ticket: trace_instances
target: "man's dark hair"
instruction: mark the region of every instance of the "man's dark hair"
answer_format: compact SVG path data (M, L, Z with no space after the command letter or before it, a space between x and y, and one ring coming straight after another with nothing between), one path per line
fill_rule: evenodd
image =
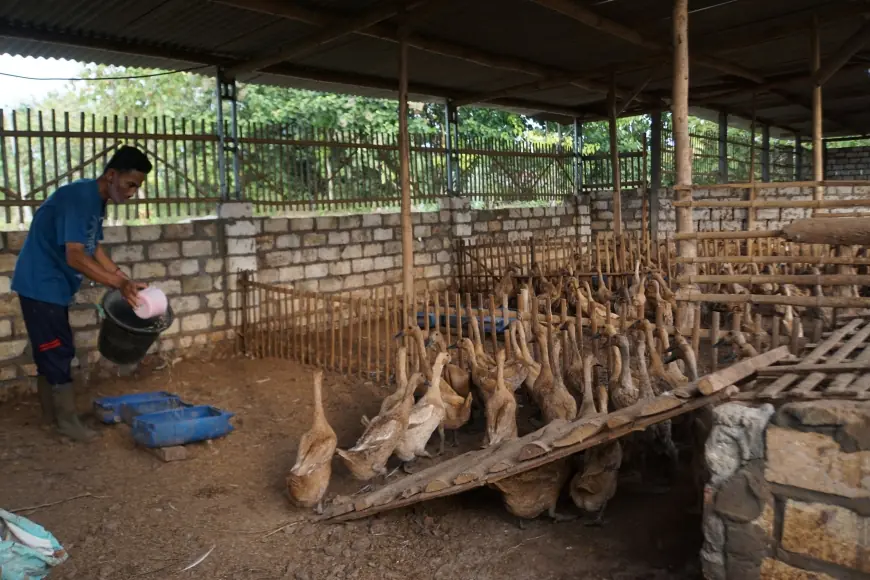
M122 173L137 170L147 175L152 169L152 164L144 153L135 147L125 145L119 148L105 167L104 172L113 169Z

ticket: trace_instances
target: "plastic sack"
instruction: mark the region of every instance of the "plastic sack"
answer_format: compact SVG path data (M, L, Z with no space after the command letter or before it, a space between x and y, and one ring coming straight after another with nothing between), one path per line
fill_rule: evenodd
M53 535L40 526L22 517L0 509L0 580L40 580L48 576L50 569L63 563L69 556Z

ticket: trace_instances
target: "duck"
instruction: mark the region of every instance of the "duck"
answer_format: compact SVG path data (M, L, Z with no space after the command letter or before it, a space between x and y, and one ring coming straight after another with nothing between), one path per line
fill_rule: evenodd
M298 446L296 460L287 477L286 482L290 498L295 505L306 508L316 507L316 514L323 514L323 498L328 487L332 471L332 461L337 445L337 435L328 422L324 412L322 397L322 388L323 372L318 370L313 375L314 411L312 427L302 435Z
M558 382L554 375L554 369L559 369L551 362L546 329L538 324L535 328L536 339L539 345L541 356L541 371L531 390L532 398L540 410L545 423L550 423L556 420L572 421L576 416L577 410L576 401L566 388L560 377Z
M732 355L724 357L727 362L737 359L742 360L756 356L759 354L756 348L747 341L744 333L738 330L731 330L722 338L713 345L716 348L730 345L732 348Z
M617 334L611 340L616 349L611 358L611 386L609 394L610 399L617 410L629 407L638 401L640 397L640 393L634 382L630 368L630 348L628 339L625 335Z
M674 309L673 304L664 298L661 293L661 286L659 280L652 280L653 292L655 299L655 313L656 325L663 327L672 327L674 324Z
M632 282L629 288L630 303L634 311L634 315L638 318L644 318L645 314L645 306L647 301L646 294L646 289L640 274L640 260L637 259Z
M517 406L515 396L506 386L504 380L504 368L506 356L504 350L499 350L496 356L497 364L496 388L487 401L485 410L486 418L486 431L484 447L497 445L505 441L514 439L518 436L516 416Z
M596 295L596 299L598 303L605 305L612 302L615 296L614 294L608 286L600 269L597 271L598 279L598 289Z
M632 324L631 328L643 333L645 338L648 353L649 353L653 390L657 396L664 392L678 388L688 383L688 379L678 370L674 368L666 368L662 359L656 347L656 340L654 334L654 326L647 320L639 320Z
M528 347L524 326L520 321L515 321L511 324L510 331L510 338L515 358L523 364L527 370L527 374L523 383L527 390L532 388L540 372L541 366L533 357Z
M423 381L423 375L415 372L407 382L401 401L386 411L379 414L370 421L364 432L353 447L347 450L337 449L336 452L343 461L355 479L367 481L377 476L386 474L386 464L407 429L411 412L414 402L414 392Z
M673 353L670 358L663 362L667 364L674 362L679 359L683 361L685 365L687 382L694 382L699 379L696 354L693 349L686 339L677 331L674 336L674 345L667 351Z
M407 472L407 466L419 457L431 457L430 453L426 450L426 446L433 433L437 430L441 438L441 447L443 451L444 431L442 424L445 417L445 408L441 394L440 377L447 359L448 353L439 353L431 369L431 378L428 382L426 393L413 407L409 416L408 426L400 438L394 452L397 458L403 462L403 469Z
M476 316L470 316L470 323L472 330L473 343L475 354L477 358L477 362L491 368L495 368L495 359L485 351L478 321Z
M672 429L672 423L670 419L651 425L644 431L653 449L668 458L670 465L670 471L671 475L675 474L678 468L679 459L677 450L673 440ZM638 336L635 343L635 359L637 363L638 377L638 387L641 400L650 400L656 397L648 371L646 360L647 343L645 336Z
M603 517L608 503L614 496L617 490L618 474L622 464L622 446L618 439L588 448L583 454L583 467L572 478L569 485L569 495L576 506L583 511L596 514L595 518L587 525L603 525L604 521ZM586 385L592 385L592 369L596 364L593 356L588 356L584 365L586 380L584 387L584 402L580 410L584 418L608 414L608 398L605 383L599 385L598 406L597 410L592 402L591 388Z
M571 364L566 370L564 376L564 382L569 391L576 395L582 394L584 386L583 380L585 369L585 362L581 354L577 340L577 335L575 325L567 322L563 328L567 331L568 342L572 358Z
M451 361L445 367L443 379L458 396L467 397L470 393L471 385L470 372ZM431 331L427 342L436 346L438 352L447 352L448 348L440 332L435 330Z
M379 414L383 414L403 400L408 381L407 374L407 349L403 346L398 349L396 357L396 378L397 384L394 391L383 399L380 406ZM361 422L364 428L368 427L370 420L365 414L361 418Z

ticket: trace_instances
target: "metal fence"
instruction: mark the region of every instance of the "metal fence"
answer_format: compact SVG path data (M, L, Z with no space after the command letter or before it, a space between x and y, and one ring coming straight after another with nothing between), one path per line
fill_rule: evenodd
M756 182L763 180L763 142L760 134L756 134L754 147L751 136L748 132L745 136L729 134L726 140L727 152L727 182L750 182L750 175L754 173ZM797 176L796 165L797 161L794 142L771 140L769 156L769 180L785 182L812 178L812 151L806 147L801 147L801 175ZM690 134L691 145L693 153L693 182L699 184L722 183L719 164L719 134L717 130L706 132L695 132ZM674 184L675 166L673 132L667 129L662 131L662 184L668 186Z
M112 207L109 219L131 223L212 215L220 198L219 163L220 147L214 122L161 118L139 119L38 111L0 111L0 223L15 226L28 224L34 209L58 186L80 178L97 177L114 150L125 143L144 149L155 166L137 197L124 207ZM239 125L239 182L244 199L252 202L260 213L333 210L358 211L394 206L400 203L398 142L395 134L361 133L319 130L308 127L246 123ZM458 164L457 193L489 206L519 202L546 202L574 194L578 167L582 168L584 190L612 188L612 172L608 155L585 156L582 163L575 163L575 154L563 146L515 140L488 140L459 136L454 158ZM447 195L447 151L441 134L411 134L411 194L415 204L433 203ZM621 154L622 185L636 188L646 183L646 153L634 152Z

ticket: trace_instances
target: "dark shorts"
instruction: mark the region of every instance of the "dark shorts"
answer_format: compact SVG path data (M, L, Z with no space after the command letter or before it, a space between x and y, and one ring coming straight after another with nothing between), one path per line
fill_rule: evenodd
M47 379L51 385L60 385L72 382L71 366L75 353L72 330L69 323L68 307L35 300L19 296L24 321L31 343L34 361L39 374Z

